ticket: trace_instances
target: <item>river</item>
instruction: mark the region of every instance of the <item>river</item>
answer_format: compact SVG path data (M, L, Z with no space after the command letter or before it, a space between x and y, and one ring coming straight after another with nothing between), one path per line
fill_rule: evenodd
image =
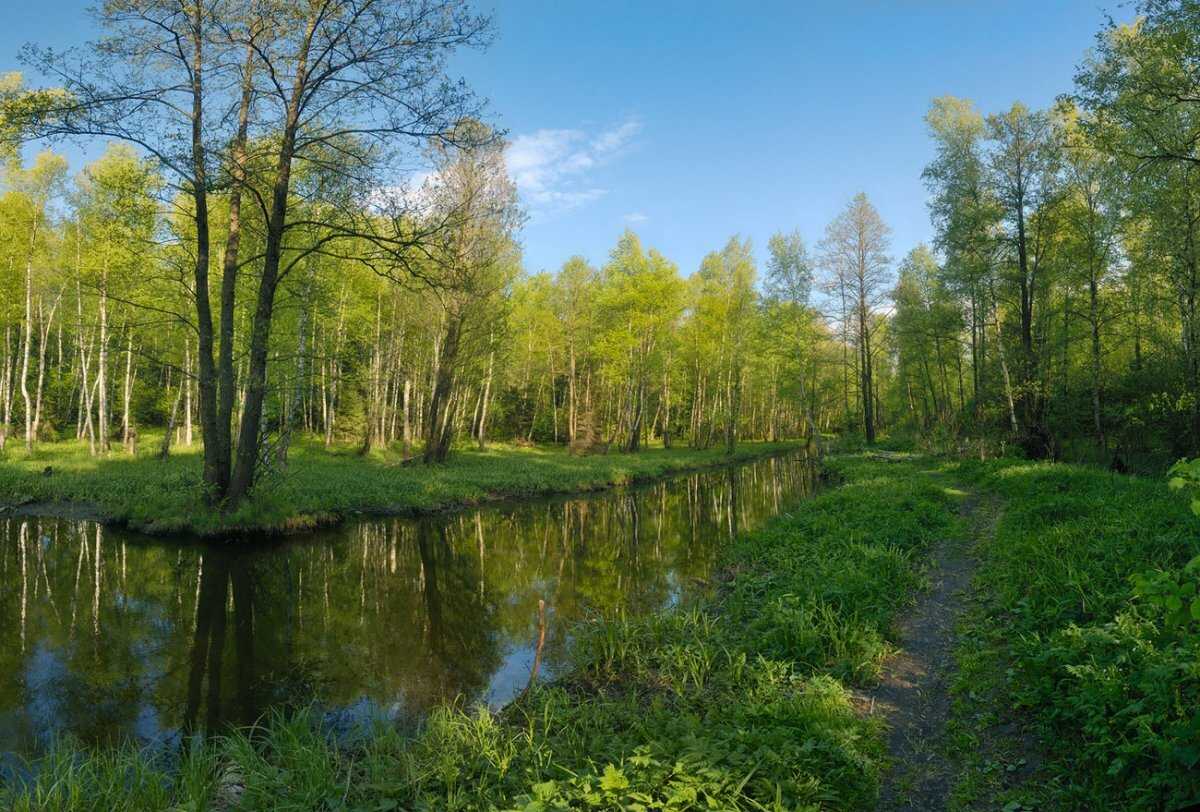
M0 519L0 755L32 757L56 736L68 732L89 745L127 740L170 747L190 733L253 722L271 709L315 705L329 726L350 735L378 718L410 725L438 704L457 698L499 706L526 688L539 632L538 600L545 601L545 640L540 677L560 669L571 629L591 617L662 610L703 588L731 536L757 526L813 491L814 471L801 455L787 455L665 479L646 485L577 496L502 504L423 517L361 520L299 538L212 543L153 538L91 522L13 517Z

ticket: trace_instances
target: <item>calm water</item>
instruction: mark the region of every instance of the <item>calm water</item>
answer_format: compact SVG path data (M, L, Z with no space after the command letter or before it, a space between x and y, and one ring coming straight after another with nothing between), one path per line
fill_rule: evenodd
M186 733L255 720L271 707L318 704L330 723L351 730L369 718L415 721L434 704L458 697L502 705L528 683L538 631L537 601L546 600L547 631L542 674L555 670L573 623L596 615L656 610L677 601L709 576L721 545L811 492L813 476L804 459L795 455L671 479L650 486L583 497L493 507L426 518L361 521L299 540L263 545L186 544L152 539L86 522L16 518L0 519L0 754L34 754L56 734L69 732L89 743L135 738L137 742L170 744Z

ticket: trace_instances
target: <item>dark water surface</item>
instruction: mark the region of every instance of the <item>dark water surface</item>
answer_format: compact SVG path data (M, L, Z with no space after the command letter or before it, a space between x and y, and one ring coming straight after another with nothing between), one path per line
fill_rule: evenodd
M710 575L720 549L732 535L755 527L813 490L813 471L802 456L785 456L669 479L647 486L578 497L504 505L423 518L361 521L287 542L212 544L155 539L78 520L0 518L0 754L34 755L56 735L69 732L89 744L121 740L172 745L184 733L253 722L271 708L317 704L330 723L352 730L368 719L418 720L431 706L460 696L497 705L508 701L528 683L538 631L538 600L546 601L547 630L543 668L553 673L573 624L592 616L654 611L677 601Z

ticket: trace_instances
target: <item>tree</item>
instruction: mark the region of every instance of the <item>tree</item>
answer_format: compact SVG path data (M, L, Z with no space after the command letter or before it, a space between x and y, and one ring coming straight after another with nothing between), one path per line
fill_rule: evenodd
M665 346L682 309L683 285L676 265L654 250L645 252L639 239L632 231L626 230L619 240L602 272L597 304L601 317L597 339L597 351L611 384L616 388L616 418L613 422L613 433L627 451L637 451L641 446L646 425L647 398L651 381L658 377L654 374L666 358Z
M567 443L574 443L578 434L580 415L580 357L592 339L595 316L592 300L595 295L598 276L597 271L588 264L584 258L576 256L569 259L560 270L554 287L553 304L555 315L559 321L562 335L566 343L568 388Z
M1143 0L1138 4L1139 18L1130 25L1119 25L1110 19L1096 37L1096 50L1082 64L1076 75L1075 103L1093 114L1083 126L1108 149L1142 169L1155 164L1200 164L1200 76L1193 68L1200 56L1200 6L1193 0Z
M724 386L724 432L727 453L732 454L736 446L738 422L740 418L746 350L751 336L751 322L756 302L755 286L757 275L750 242L733 237L720 252L710 253L703 259L698 274L699 288L694 315L718 338L719 346L715 367Z
M1095 439L1102 451L1108 451L1103 409L1103 355L1101 335L1103 326L1110 316L1101 295L1113 269L1120 223L1120 202L1114 197L1119 185L1119 169L1110 158L1098 150L1081 123L1078 110L1069 104L1061 108L1061 134L1064 150L1064 199L1062 205L1062 216L1072 281L1082 281L1086 289L1087 309L1084 317L1089 327L1089 356L1092 420Z
M787 309L793 332L794 351L797 363L796 379L799 387L799 397L809 438L819 446L820 438L814 418L812 404L807 389L807 362L815 336L811 328L814 315L809 306L814 276L814 265L799 230L787 234L777 232L769 239L766 288L768 299Z
M110 444L111 406L109 398L110 301L115 290L119 302L130 303L137 301L136 286L149 275L147 271L154 259L154 237L159 225L156 198L158 181L150 165L140 160L129 146L118 142L111 145L101 157L84 169L77 179L74 200L77 235L77 283L83 283L95 298L97 331L97 357L95 390L96 414L95 429L100 453L107 453ZM81 368L81 408L87 412L84 425L90 425L93 397L87 389L86 366ZM126 408L122 441L128 444L128 412ZM132 329L127 325L128 340L132 341Z
M896 289L892 295L895 306L891 327L893 340L898 348L900 383L910 411L917 412L913 386L920 394L921 425L928 429L936 420L947 424L964 405L959 338L963 327L960 309L943 283L942 272L931 250L923 244L910 251L900 265ZM955 390L948 367L951 361L958 372L958 405L954 403Z
M62 92L41 92L25 124L42 137L101 136L131 142L153 158L174 189L185 196L192 227L184 237L194 257L191 289L198 342L199 401L205 451L204 479L211 499L234 506L250 491L261 463L270 338L278 286L313 253L365 234L385 245L393 261L427 234L408 228L410 211L392 211L389 218L366 216L348 202L384 185L380 174L394 168L403 147L435 140L450 144L469 131L454 126L479 107L464 84L445 77L445 60L455 49L487 43L491 21L472 13L462 0L409 0L385 3L356 0L310 0L301 4L221 2L217 0L119 0L103 5L98 20L108 33L81 56L29 49L25 59L62 84ZM232 447L234 309L237 290L232 274L252 264L258 275L247 350L247 367L236 459ZM229 190L233 205L228 231L225 276L221 298L219 358L210 301L211 205L214 196ZM241 194L255 199L262 239L260 255L238 254ZM302 164L310 182L296 189L293 167ZM297 190L307 203L302 215L293 218Z
M1191 449L1200 443L1200 295L1200 200L1196 192L1200 169L1200 79L1193 68L1200 55L1200 7L1190 0L1146 0L1138 4L1139 18L1127 26L1110 21L1097 35L1095 52L1079 66L1071 99L1083 112L1076 124L1099 154L1114 159L1127 187L1119 202L1142 227L1137 252L1147 268L1156 268L1167 281L1182 324L1179 331L1190 416ZM1136 345L1140 365L1141 340ZM1130 278L1141 279L1140 269Z
M26 450L31 452L35 443L41 414L41 403L44 374L45 333L61 298L61 288L56 296L48 318L43 320L43 332L38 341L38 373L35 393L32 397L29 388L29 369L33 343L35 274L46 264L47 241L53 236L49 221L51 200L59 191L66 174L66 160L58 155L45 150L36 157L33 166L26 171L19 166L11 166L7 178L8 185L12 187L15 198L9 202L20 211L16 224L23 243L21 251L24 269L24 309L21 364L18 378L22 397L25 429L24 438Z
M973 415L977 422L987 398L988 326L996 322L994 289L995 275L1001 253L1000 225L1001 213L999 203L988 184L983 145L985 129L984 118L968 100L945 96L934 100L926 119L936 150L935 158L921 173L931 194L929 209L935 232L935 246L944 258L942 275L948 288L964 300L969 316ZM1005 386L1011 429L1017 432L1016 415L1010 390ZM999 354L1003 359L1003 347L997 343Z
M426 462L441 462L447 459L454 433L452 409L463 348L480 346L480 329L490 311L496 311L495 296L511 284L520 257L513 238L524 216L517 204L516 188L507 173L502 145L479 131L485 128L476 121L461 122L458 128L476 131L459 137L459 142L477 146L441 148L437 153L438 171L431 183L432 210L435 217L453 216L458 218L455 227L441 232L443 238L431 255L434 271L426 278L442 306L444 327L428 414L424 457ZM485 347L491 351L492 330Z
M872 377L875 357L872 339L878 327L878 309L883 303L889 289L890 259L887 253L890 245L890 230L865 194L859 193L827 227L825 237L821 244L822 262L841 300L847 305L841 317L846 322L845 330L857 352L856 363L864 432L868 443L874 443L876 438L875 394Z
M1008 248L1007 264L1011 271L1007 276L1017 288L1019 345L1016 409L1021 422L1021 442L1029 456L1042 457L1050 452L1050 442L1044 422L1045 393L1042 388L1040 356L1034 343L1035 310L1039 295L1043 293L1054 234L1052 207L1058 191L1058 155L1048 115L1016 103L1006 113L987 116L987 132L993 146L989 156L989 183L1007 223L1006 243Z

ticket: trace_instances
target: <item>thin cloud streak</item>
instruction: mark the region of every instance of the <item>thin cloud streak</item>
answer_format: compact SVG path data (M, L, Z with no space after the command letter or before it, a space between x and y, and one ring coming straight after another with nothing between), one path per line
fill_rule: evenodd
M522 197L531 208L534 219L571 210L592 202L606 195L609 190L588 182L588 173L616 158L629 146L642 128L641 121L631 118L612 128L592 135L581 129L542 129L515 137L505 153L508 170Z

